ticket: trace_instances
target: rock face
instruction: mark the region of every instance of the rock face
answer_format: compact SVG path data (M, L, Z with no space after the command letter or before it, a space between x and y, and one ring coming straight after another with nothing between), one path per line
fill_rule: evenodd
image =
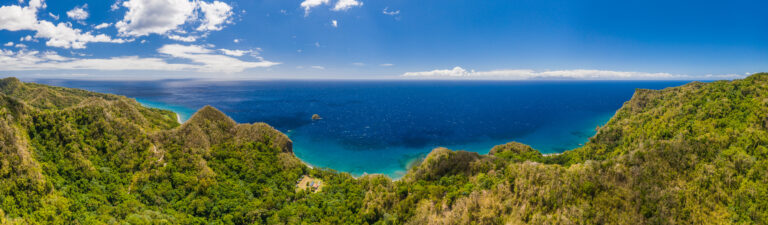
M321 117L317 114L313 114L311 118L313 119L311 120L319 120L323 118Z

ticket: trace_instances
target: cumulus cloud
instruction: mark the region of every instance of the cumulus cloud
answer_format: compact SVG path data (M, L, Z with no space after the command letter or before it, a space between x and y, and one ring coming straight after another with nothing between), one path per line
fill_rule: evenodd
M76 7L66 13L69 18L76 20L84 20L88 18L89 17L89 13L85 10L87 8L87 4L82 5L84 6Z
M34 6L30 3L30 6L24 7L17 5L12 5L4 6L0 7L0 29L5 30L13 31L26 30L34 30L38 22L36 15L40 5Z
M126 0L121 3L122 6L128 9L123 19L114 25L118 30L120 35L137 37L155 34L167 36L170 39L185 42L194 42L198 38L206 36L206 32L223 30L225 24L232 24L233 8L229 5L220 1L207 2L199 0ZM177 34L183 34L190 33L183 29L190 25L196 25L196 35L181 36Z
M335 11L345 11L353 7L359 7L363 5L363 3L356 0L339 0L335 5L333 9Z
M56 25L47 21L40 21L37 26L37 32L34 37L37 38L44 38L49 40L46 42L46 46L66 48L84 49L86 44L90 42L124 43L128 41L123 39L114 39L104 34L93 35L91 32L84 32L79 29L73 29L68 23L60 23Z
M311 8L319 6L325 4L329 4L329 0L304 0L300 5L305 11L305 16L308 16L309 13Z
M568 79L591 80L672 80L679 79L681 80L702 78L711 79L731 79L742 77L738 75L718 75L696 76L666 73L631 72L625 71L591 70L580 69L572 70L537 71L527 69L482 71L468 70L457 66L452 69L437 70L417 72L407 72L402 75L404 77L418 78L455 79L494 79L517 80L542 79Z
M9 47L14 45L14 43L12 42L6 42L8 43L4 44L4 46Z
M193 16L193 13L196 7L196 3L186 0L130 0L122 2L122 5L128 9L123 19L115 24L121 35L132 36L144 36L150 34L165 34L170 31L176 29L181 25L185 24L189 18Z
M77 58L65 57L51 51L45 52L20 50L16 51L0 49L0 70L7 71L52 70L97 70L112 71L135 70L164 71L187 71L232 73L241 72L247 69L269 67L280 64L261 59L257 61L245 61L219 54L214 50L199 45L182 45L172 44L161 47L158 52L167 57L152 57L144 58L137 56L125 56L106 58ZM189 61L185 63L169 63L168 59Z
M222 24L227 23L231 23L230 18L232 15L232 7L225 3L218 1L211 3L202 2L198 2L200 9L204 15L203 23L196 29L199 31L217 31L223 29Z
M338 21L336 20L332 20L331 23L332 26L336 28L337 26L338 28Z
M38 20L37 15L38 10L45 7L44 1L39 0L31 0L27 6L23 7L19 5L10 5L0 7L0 30L16 31L25 30L35 31L35 38L49 39L46 43L47 46L55 47L80 49L85 48L86 43L95 42L124 43L128 40L114 39L106 35L102 34L95 35L90 32L84 32L79 29L75 29L68 23L61 23L55 24L51 22L43 20Z

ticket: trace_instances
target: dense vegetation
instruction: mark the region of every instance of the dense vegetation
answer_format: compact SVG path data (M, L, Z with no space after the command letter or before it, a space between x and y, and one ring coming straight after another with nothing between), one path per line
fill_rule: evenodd
M526 145L515 142L494 147L488 155L438 148L411 169L403 179L396 181L376 174L353 179L349 174L307 167L292 154L291 140L264 123L238 124L212 107L204 107L183 124L177 124L173 112L143 107L134 100L119 96L21 82L14 78L0 79L0 224L521 224L666 224L671 223L719 224L723 223L768 224L768 74L756 74L742 80L694 83L658 91L640 89L592 139L582 147L557 155L545 156ZM321 179L324 184L321 192L297 191L296 183L304 174Z

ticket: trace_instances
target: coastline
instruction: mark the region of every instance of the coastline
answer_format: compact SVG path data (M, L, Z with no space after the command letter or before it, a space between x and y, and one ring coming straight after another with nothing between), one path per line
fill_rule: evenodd
M197 111L190 109L182 106L169 104L161 102L152 101L144 99L138 98L134 99L143 106L148 108L152 108L166 110L173 112L176 117L176 121L180 124L184 124L185 118L188 119L189 115L195 114L193 113Z
M401 180L407 174L411 167L418 164L427 155L417 156L411 157L405 161L405 168L392 174L384 173L372 173L364 172L361 174L357 174L350 172L338 170L337 172L349 174L351 178L358 179L367 176L384 176L394 181ZM157 108L171 111L175 114L177 122L181 125L184 123L179 108L172 107L172 106L160 103L148 101L141 99L140 102L145 107ZM479 147L486 150L478 151L473 151L479 153L482 155L488 155L488 153L492 147L485 148L488 143L483 143L483 146L448 146L445 148L456 150L476 148ZM294 148L293 156L297 158L304 165L311 169L322 169L325 167L318 167L309 163L298 156ZM562 152L557 152L553 153L543 153L542 156L547 157L562 154ZM291 139L290 131L285 134ZM507 142L497 143L492 145L493 146L506 143ZM336 170L332 168L328 167L331 169ZM568 149L572 150L573 148Z

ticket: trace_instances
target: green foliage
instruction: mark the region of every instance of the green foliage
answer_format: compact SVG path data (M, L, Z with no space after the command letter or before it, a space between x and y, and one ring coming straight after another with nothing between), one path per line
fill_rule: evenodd
M370 175L357 178L330 170L306 167L291 153L292 144L286 136L263 123L237 124L212 106L203 108L184 124L178 125L172 112L146 108L125 97L21 82L14 78L0 79L0 224L520 224L524 223L539 224L766 224L768 220L768 74L756 74L745 79L731 82L694 83L658 91L640 89L590 141L582 147L556 155L544 156L529 146L514 142L494 147L488 155L437 148L409 170L403 180L393 181L382 175ZM295 189L297 182L304 174L323 180L323 189L317 193Z
M542 161L543 157L541 153L535 150L529 146L516 142L511 142L506 144L494 146L490 151L489 154L508 161L517 162L533 161L535 162Z

